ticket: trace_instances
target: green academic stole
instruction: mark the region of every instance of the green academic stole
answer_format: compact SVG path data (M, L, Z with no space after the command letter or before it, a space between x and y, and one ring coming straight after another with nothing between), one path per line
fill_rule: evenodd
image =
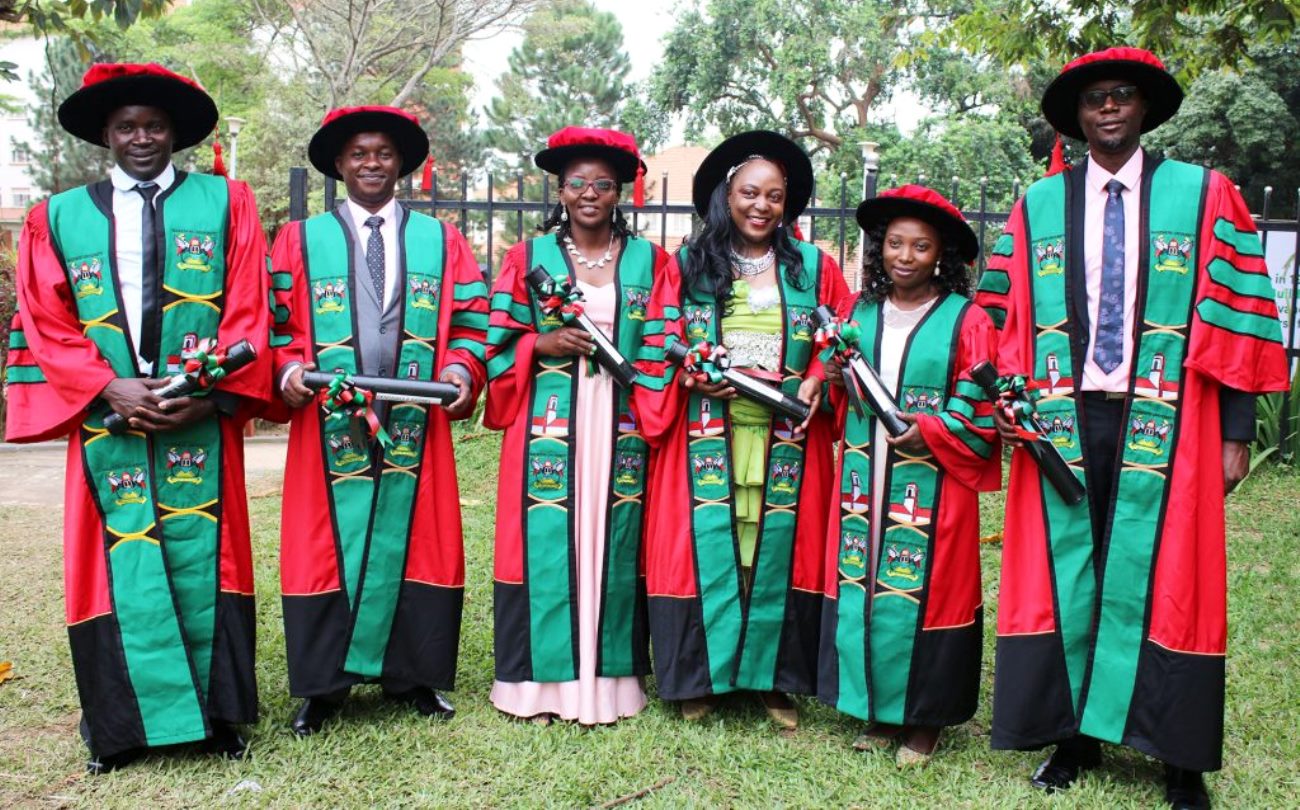
M1069 507L1045 479L1041 480L1045 525L1055 579L1070 586L1056 588L1058 618L1072 695L1084 734L1116 742L1123 736L1146 619L1145 612L1179 428L1179 390L1196 287L1197 238L1208 175L1202 168L1165 159L1143 181L1144 229L1138 242L1148 250L1141 257L1135 317L1138 329L1130 379L1131 398L1124 417L1122 462L1107 533L1100 595L1095 593L1089 500ZM1067 182L1063 173L1033 184L1025 195L1026 237L1035 336L1033 376L1039 425L1079 476L1083 476L1077 388L1084 362L1072 355L1067 308L1070 274L1082 271L1082 257L1069 256L1070 240L1066 238Z
M134 431L114 437L101 426L108 409L103 405L93 407L80 428L84 473L104 520L110 591L128 672L150 746L202 738L206 732L204 709L209 680L219 578L221 434L218 418L150 436ZM174 373L202 339L216 339L222 310L229 209L228 188L224 178L178 172L174 185L157 197L158 224L162 235L162 318L155 377ZM120 288L112 245L111 193L98 203L86 186L51 197L48 213L52 236L66 267L83 329L119 377L136 377L138 370L120 301Z
M524 504L525 579L527 584L533 680L543 682L569 681L578 678L576 570L573 558L574 444L571 426L582 357L539 357L529 406L530 420ZM611 414L614 446L609 495L610 506L604 560L598 674L609 677L634 674L633 634L647 446L631 413L628 389L616 388L617 414ZM618 312L614 334L609 336L625 357L636 357L640 347L648 299L653 280L653 248L646 240L627 239L615 277ZM574 283L569 263L553 233L529 241L527 267L543 266L554 279ZM559 314L543 315L534 294L531 313L523 321L535 323L542 335L565 325Z
M884 514L876 516L882 526L881 542L876 551L877 567L871 580L872 446L877 419L869 409L861 418L850 408L846 414L840 478L840 526L836 639L840 687L836 707L851 715L900 725L904 720L914 644L924 613L934 527L932 520L943 484L943 475L930 452L913 456L888 447L875 450L886 454ZM936 415L943 413L961 323L970 301L950 293L930 309L908 338L895 397L905 412ZM858 302L851 317L861 325L860 349L869 362L878 368L883 327L880 302Z
M784 417L773 417L768 439L767 476L749 598L742 598L739 548L734 526L734 475L731 469L730 417L727 401L692 393L687 400L688 444L685 473L690 483L695 561L701 599L711 682L715 694L736 689L772 690L777 666L777 654L787 605L796 522L796 507L803 478L804 437L793 434L796 426ZM785 265L778 267L777 278L783 306L782 389L793 397L809 364L813 350L811 316L816 307L821 255L812 244L798 243L809 285L802 291L787 281ZM722 344L721 314L715 301L684 290L681 310L687 343ZM684 270L689 259L685 248L678 254Z
M428 405L397 402L389 411L387 428L394 444L385 450L373 442L355 442L350 418L340 410L320 419L320 440L343 589L349 601L352 621L343 670L366 678L380 677L404 574L412 520L428 429ZM320 370L359 374L360 359L355 337L357 324L352 300L358 284L349 234L337 211L310 218L303 225L304 260L307 269L315 361ZM403 330L396 369L400 376L425 382L434 379L439 310L444 277L444 233L439 220L409 211L398 236L402 268L400 315Z

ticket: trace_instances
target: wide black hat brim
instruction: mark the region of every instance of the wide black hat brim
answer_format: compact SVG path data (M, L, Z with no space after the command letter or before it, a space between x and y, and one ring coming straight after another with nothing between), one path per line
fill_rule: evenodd
M938 229L945 244L951 243L956 245L960 257L968 264L974 261L979 251L978 237L968 223L933 205L917 200L900 197L876 197L862 202L857 208L856 217L861 228L866 231L879 224L889 222L898 217L912 217L926 222Z
M336 119L324 125L313 135L308 147L308 159L319 172L337 180L343 179L336 167L336 161L347 142L358 133L369 132L383 132L392 138L401 157L400 175L404 177L421 167L429 153L429 138L419 125L399 115L378 111L365 111L350 114Z
M615 147L595 144L574 144L544 149L535 155L534 162L537 167L557 176L562 175L564 168L576 159L594 158L606 161L614 169L618 183L629 183L635 181L638 169L643 165L639 159L629 152Z
M1179 110L1183 97L1183 90L1171 74L1157 67L1130 60L1104 60L1081 65L1057 76L1045 91L1041 103L1042 113L1049 123L1062 135L1079 140L1086 140L1078 121L1078 97L1083 88L1093 82L1108 79L1130 80L1139 87L1148 105L1141 131L1145 133L1154 129L1168 120Z
M693 181L692 199L696 211L701 218L707 218L709 201L718 184L724 182L728 171L751 156L758 155L777 161L784 167L787 182L784 221L791 222L798 218L807 207L812 195L813 181L813 169L809 157L797 143L775 132L764 130L757 130L739 134L726 139L708 154L698 168Z
M125 106L148 106L164 110L171 119L174 133L173 151L198 145L214 131L218 120L218 111L214 101L205 91L176 80L154 75L131 75L110 79L79 89L65 99L58 109L58 122L69 133L82 140L97 146L105 147L104 130L108 117L116 110Z

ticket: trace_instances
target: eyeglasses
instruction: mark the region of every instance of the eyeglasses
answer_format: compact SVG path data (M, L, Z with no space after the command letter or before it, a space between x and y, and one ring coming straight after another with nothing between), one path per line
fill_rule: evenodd
M1126 106L1135 100L1139 88L1135 85L1122 85L1107 89L1088 90L1080 94L1080 104L1090 110L1097 110L1105 106L1107 99L1111 99L1118 106Z
M564 185L570 190L578 194L583 194L588 187L594 187L598 194L605 194L616 188L617 184L614 180L603 178L589 181L583 178L576 177L572 177L564 181Z

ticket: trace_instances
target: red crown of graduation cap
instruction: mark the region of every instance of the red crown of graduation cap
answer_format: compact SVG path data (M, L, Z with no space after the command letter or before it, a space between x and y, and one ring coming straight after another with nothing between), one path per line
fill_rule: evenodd
M537 153L534 158L535 165L547 172L560 176L567 165L575 159L582 157L594 157L607 161L614 170L620 183L634 182L634 206L644 206L644 177L647 167L641 158L637 142L632 135L610 129L567 126L548 137L547 148Z
M733 136L723 141L706 156L697 170L693 181L692 200L697 213L702 218L707 218L709 201L717 185L728 180L728 172L756 155L779 165L786 176L786 202L783 216L786 222L793 222L803 213L811 198L813 179L813 170L811 162L804 150L795 142L776 132L756 129Z
M914 184L910 184L881 192L877 197L863 201L857 208L856 218L863 230L868 231L874 226L891 221L899 216L914 217L932 225L939 230L944 240L955 244L962 259L968 263L973 262L979 252L978 238L958 209L949 200L930 188Z
M1084 136L1078 122L1078 96L1082 89L1091 82L1107 79L1129 80L1139 87L1148 105L1141 132L1150 131L1166 121L1177 112L1183 97L1182 89L1160 59L1149 51L1131 47L1114 47L1079 57L1066 65L1045 91L1041 103L1043 115L1059 133L1083 141Z
M429 153L429 140L416 116L398 108L387 106L357 106L339 108L329 111L309 143L308 150L309 160L321 173L336 179L343 179L334 164L349 139L361 132L382 132L392 138L402 158L400 173L403 177L419 168Z
M197 82L177 74L157 64L102 63L91 66L84 75L82 86L65 100L58 109L58 121L66 131L82 140L98 146L104 146L103 130L109 115L119 107L137 105L163 109L171 119L174 131L173 149L178 150L193 146L204 140L215 128L218 118L217 105Z

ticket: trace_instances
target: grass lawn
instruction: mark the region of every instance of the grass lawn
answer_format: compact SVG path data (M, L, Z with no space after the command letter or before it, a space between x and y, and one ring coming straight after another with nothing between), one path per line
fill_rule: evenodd
M974 720L950 732L929 769L899 772L890 753L857 753L848 747L861 725L811 700L802 701L803 724L795 734L778 734L757 705L734 699L702 725L683 724L675 707L653 700L644 714L611 727L588 729L562 724L546 728L511 721L494 710L487 699L492 677L491 546L498 437L461 434L457 445L469 566L457 690L450 695L459 712L449 724L434 723L380 699L376 686L356 689L340 720L315 737L297 741L285 727L296 705L287 692L276 563L279 494L254 498L252 509L259 601L258 669L263 720L251 729L252 760L223 763L187 747L167 756L152 756L120 772L93 779L83 774L85 752L76 731L79 712L63 619L59 514L32 508L0 508L0 660L12 660L18 678L0 686L0 806L353 806L401 804L415 806L584 806L633 803L648 807L711 806L1038 806L1151 807L1161 805L1160 764L1126 749L1107 748L1105 767L1088 775L1065 800L1040 797L1026 783L1039 754L989 751L992 631L986 632L985 677L980 709ZM1300 805L1300 697L1291 678L1300 672L1300 626L1294 606L1300 575L1300 479L1293 471L1263 470L1229 500L1231 652L1228 662L1226 769L1208 780L1219 807L1280 807ZM988 629L995 621L998 546L983 551ZM997 530L1001 497L989 496L983 504L984 533Z

